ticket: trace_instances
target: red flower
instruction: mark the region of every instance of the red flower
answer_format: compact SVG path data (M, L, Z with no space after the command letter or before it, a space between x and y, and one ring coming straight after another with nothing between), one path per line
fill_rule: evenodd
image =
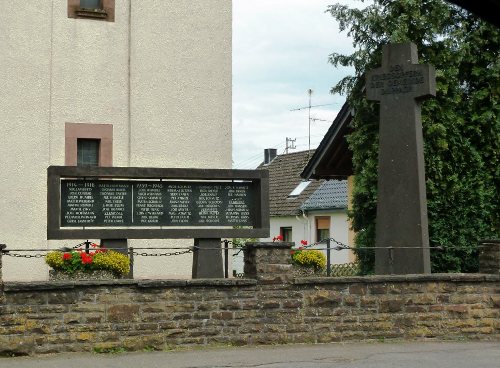
M306 246L308 243L308 241L306 240L301 240L301 244L304 246Z
M93 261L93 256L89 254L83 253L81 253L80 256L81 256L81 260L83 264L91 264Z
M63 260L70 260L72 257L70 253L64 253L63 256Z

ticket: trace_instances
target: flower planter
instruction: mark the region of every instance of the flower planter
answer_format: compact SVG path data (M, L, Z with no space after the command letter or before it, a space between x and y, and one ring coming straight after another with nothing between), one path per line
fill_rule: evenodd
M108 270L95 270L90 272L80 271L80 270L73 273L70 273L66 271L56 270L51 269L49 272L49 280L54 281L63 281L86 280L101 280L120 279L121 277L117 276L112 272Z
M292 272L294 277L318 277L325 276L325 271L320 269L316 269L313 267L307 267L299 266L294 264L293 266L292 264Z

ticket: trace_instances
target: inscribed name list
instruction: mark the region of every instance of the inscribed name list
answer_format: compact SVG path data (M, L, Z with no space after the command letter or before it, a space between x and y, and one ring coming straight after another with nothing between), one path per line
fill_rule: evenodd
M249 183L208 182L148 181L103 181L62 180L61 185L61 227L97 226L223 226L253 226L254 217L253 202L253 193Z

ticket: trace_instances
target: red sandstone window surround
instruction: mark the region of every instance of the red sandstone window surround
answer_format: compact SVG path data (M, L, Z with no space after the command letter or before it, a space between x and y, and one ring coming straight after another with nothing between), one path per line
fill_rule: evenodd
M77 123L65 123L65 166L77 166L78 160L78 140L98 140L99 142L98 166L109 167L113 166L112 148L113 146L113 124L99 124Z
M68 0L68 18L82 18L115 22L115 0Z

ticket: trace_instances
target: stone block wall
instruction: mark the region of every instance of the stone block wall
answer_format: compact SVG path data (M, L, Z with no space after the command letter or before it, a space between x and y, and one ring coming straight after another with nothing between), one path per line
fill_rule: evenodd
M500 274L500 240L484 240L479 243L479 270L481 273L492 274Z
M290 250L294 243L288 242L247 242L244 251L244 272L246 277L252 278L257 280L261 283L284 283L291 279L292 270L292 266L290 262Z
M254 278L240 279L172 280L133 280L62 282L4 283L0 293L3 299L0 305L0 355L15 355L81 351L103 351L123 348L127 350L164 349L179 346L206 345L236 345L325 342L379 339L471 339L500 340L500 275L469 275L457 274L294 279L282 276L287 269L289 249L283 247L272 250L271 246L257 247L248 256L270 264L268 268L248 263L248 270Z

